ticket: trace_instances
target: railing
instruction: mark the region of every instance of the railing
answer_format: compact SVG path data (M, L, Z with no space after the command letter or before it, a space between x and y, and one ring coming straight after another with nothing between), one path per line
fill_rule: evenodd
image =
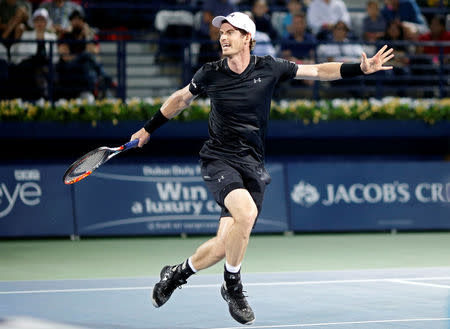
M209 42L187 38L174 40L120 40L100 42L100 60L105 70L115 82L112 96L124 99L131 96L166 96L171 92L187 84L199 66L198 59L200 45ZM448 97L450 93L450 55L444 53L450 46L450 42L406 42L388 42L391 47L439 46L439 55L420 55L410 52L406 54L409 62L402 67L396 67L394 72L383 72L357 79L327 83L316 82L311 85L283 83L277 91L275 97L289 98L304 97L315 99L334 97L380 97L391 95L417 97ZM77 80L77 71L69 77L62 77L56 56L57 41L46 41L48 48L47 56L55 60L46 63L43 75L46 81L45 91L43 96L52 102L59 98L64 87L60 83L65 78L73 81ZM21 97L18 91L31 76L16 76L16 86L6 80L0 81L0 98ZM384 43L368 43L354 42L363 45L365 49L379 49ZM315 63L320 61L315 51ZM101 92L95 97L106 97ZM37 42L35 41L21 40L20 42ZM14 61L14 52L10 57ZM99 88L97 80L95 88ZM312 44L315 48L319 44Z

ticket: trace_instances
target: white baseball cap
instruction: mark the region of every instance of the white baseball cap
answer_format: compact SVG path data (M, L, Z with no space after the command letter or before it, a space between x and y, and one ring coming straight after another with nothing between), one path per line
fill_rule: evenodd
M216 27L220 28L223 22L226 21L235 27L242 29L251 34L251 38L253 39L255 38L256 28L255 24L248 15L240 12L234 12L226 16L216 16L212 21L212 25Z
M40 8L35 11L34 11L33 15L33 19L37 18L38 17L42 17L46 19L47 21L48 19L48 15L49 17L48 11L44 8Z

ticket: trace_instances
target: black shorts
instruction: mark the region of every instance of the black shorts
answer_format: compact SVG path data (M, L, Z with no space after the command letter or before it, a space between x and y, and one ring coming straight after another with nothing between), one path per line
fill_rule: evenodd
M221 217L232 217L225 205L224 200L228 193L235 189L244 188L250 193L258 209L258 216L261 211L265 188L270 182L271 178L263 165L258 165L238 163L231 163L220 160L201 160L201 173L207 187L213 195L216 201L222 207Z

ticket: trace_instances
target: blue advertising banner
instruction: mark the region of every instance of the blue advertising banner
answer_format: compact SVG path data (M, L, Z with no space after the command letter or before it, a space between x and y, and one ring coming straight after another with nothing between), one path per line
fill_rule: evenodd
M294 231L346 231L400 229L407 230L450 229L450 163L439 162L366 163L362 162L348 163L306 163L291 163L287 164L288 186L290 197L291 225Z
M0 166L0 237L52 236L71 236L74 232L73 211L70 187L63 184L62 176L66 168L63 166L48 165L44 166Z
M204 184L201 175L199 165L192 163L175 163L171 164L107 165L100 168L92 175L75 185L75 203L77 231L80 236L125 235L132 235L198 233L215 233L217 229L220 215L220 208L216 203ZM288 226L283 167L280 163L267 164L267 169L272 177L272 182L267 188L262 212L255 227L254 232L282 232L288 230Z

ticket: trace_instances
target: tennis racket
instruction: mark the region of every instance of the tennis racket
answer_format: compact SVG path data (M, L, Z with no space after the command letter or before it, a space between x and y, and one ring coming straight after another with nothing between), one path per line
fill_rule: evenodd
M118 154L124 151L129 149L134 148L138 145L140 139L136 139L121 146L113 148L105 147L100 147L86 154L74 162L66 171L63 177L63 182L66 184L72 184L77 182L87 177L100 166Z

